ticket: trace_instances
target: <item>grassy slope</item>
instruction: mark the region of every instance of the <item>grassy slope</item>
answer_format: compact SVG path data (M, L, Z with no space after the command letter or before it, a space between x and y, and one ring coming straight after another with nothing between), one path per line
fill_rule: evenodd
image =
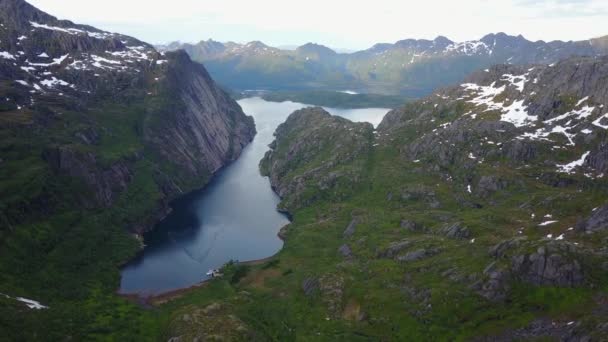
M301 91L299 92L279 92L263 93L262 98L266 100L275 102L290 101L309 104L317 106L323 106L335 108L394 108L403 105L408 99L404 97L400 96L373 94L354 94L354 95L337 92L327 91Z

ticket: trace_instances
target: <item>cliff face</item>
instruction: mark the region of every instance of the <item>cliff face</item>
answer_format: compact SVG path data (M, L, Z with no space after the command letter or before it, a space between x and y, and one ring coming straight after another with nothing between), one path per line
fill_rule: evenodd
M147 132L146 139L150 140L160 150L162 155L188 169L195 174L202 171L214 173L228 162L238 158L244 146L250 142L255 133L253 118L244 116L238 104L216 85L203 67L192 62L186 53L182 52L168 54L170 61L166 77L166 87L175 92L181 103L177 112L159 127L159 132L153 131Z

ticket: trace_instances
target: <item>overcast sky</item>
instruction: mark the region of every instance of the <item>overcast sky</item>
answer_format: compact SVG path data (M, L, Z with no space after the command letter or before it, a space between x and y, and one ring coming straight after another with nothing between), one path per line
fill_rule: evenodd
M340 0L153 0L29 0L32 4L59 18L92 25L105 30L127 34L151 43L159 43L177 40L191 42L209 39L240 42L260 40L270 45L300 45L311 41L338 48L363 49L379 42L392 42L407 38L433 38L441 34L455 41L478 39L488 33L500 31L515 35L522 34L530 40L579 40L608 35L608 0L374 0L370 1Z

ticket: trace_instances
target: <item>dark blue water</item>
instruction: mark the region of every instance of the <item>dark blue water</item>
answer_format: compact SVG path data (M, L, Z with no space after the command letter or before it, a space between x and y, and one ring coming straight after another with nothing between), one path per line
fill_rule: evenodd
M268 179L260 175L258 166L273 139L273 134L277 126L285 120L290 113L307 105L290 102L277 103L265 101L259 98L249 98L238 101L246 114L254 116L258 134L238 160L221 171L205 189L192 193L173 204L174 211L151 232L145 236L146 247L142 254L123 269L120 292L143 295L156 294L194 285L207 278L206 273L209 269L217 268L231 260L245 261L266 258L276 254L282 246L282 242L277 236L278 230L289 222L285 216L275 210L280 198L272 191ZM377 125L389 109L328 109L332 114L342 116L355 121L366 121Z

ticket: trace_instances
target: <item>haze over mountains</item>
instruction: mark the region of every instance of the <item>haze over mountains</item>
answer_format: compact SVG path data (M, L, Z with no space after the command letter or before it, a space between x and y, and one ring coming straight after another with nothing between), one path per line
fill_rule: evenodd
M238 90L258 89L285 90L326 89L332 90L353 89L370 93L402 94L412 98L429 94L433 89L462 81L469 73L497 64L548 64L573 56L599 56L608 53L608 37L575 42L545 41L532 42L521 36L510 36L503 33L486 35L478 41L454 42L445 37L438 37L433 40L419 40L409 39L390 44L377 44L366 50L350 53L338 53L327 47L311 43L301 46L294 50L283 50L268 46L258 41L242 44L217 42L212 40L202 41L197 44L172 43L159 49L166 50L184 49L194 60L205 64L212 76L222 85Z

